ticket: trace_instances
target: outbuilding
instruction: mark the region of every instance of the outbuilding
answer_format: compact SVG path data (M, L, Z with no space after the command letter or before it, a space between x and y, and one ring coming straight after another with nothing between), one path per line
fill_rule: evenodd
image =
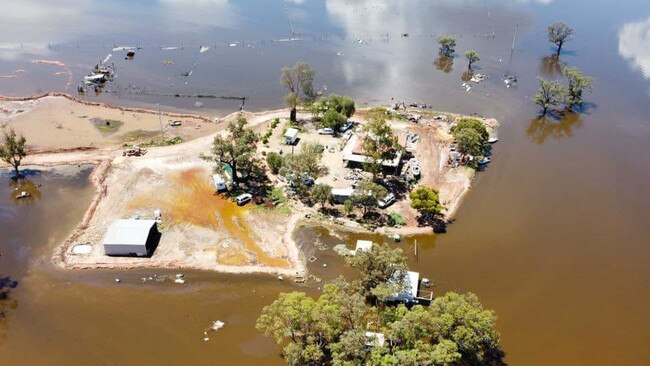
M332 200L336 203L343 203L349 199L350 199L355 189L351 188L334 188L331 190Z
M119 219L112 223L105 234L103 243L105 254L111 256L150 256L153 252L158 244L161 235L158 230L156 220Z
M355 256L358 252L363 251L370 252L372 249L373 242L368 240L357 240L356 245L354 252Z
M285 143L285 144L290 145L291 145L295 144L298 138L298 129L294 128L288 128L284 135Z

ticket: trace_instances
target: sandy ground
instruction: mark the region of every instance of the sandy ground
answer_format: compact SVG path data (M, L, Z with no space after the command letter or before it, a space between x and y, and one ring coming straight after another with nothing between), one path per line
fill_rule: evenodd
M305 271L305 261L293 240L292 233L306 214L314 211L294 202L291 215L251 207L241 208L215 194L210 180L211 166L198 158L199 154L208 152L215 134L225 134L227 123L238 116L234 113L216 122L201 115L166 115L163 120L183 120L182 126L174 128L167 126L165 132L181 136L188 142L166 147L150 147L143 157L122 157L126 135L137 130L140 137L146 139L159 131L158 115L153 111L84 103L65 95L49 96L16 100L0 96L0 123L10 126L26 136L31 150L23 164L43 166L90 163L98 165L90 179L98 190L84 218L72 234L54 253L54 261L64 268L132 268L143 267L192 268L228 272L259 272L301 277ZM447 219L452 217L470 187L475 170L464 167L452 168L446 165L451 137L448 133L454 114L442 120L434 118L435 112L427 112L418 124L402 120L389 121L395 130L420 135L415 155L423 168L420 184L438 189ZM155 209L162 210L161 240L152 258L107 257L103 254L102 241L107 227L116 219L133 217L152 218ZM326 146L322 161L330 173L317 181L341 188L351 185L344 177L350 170L342 165L344 141L337 137L317 134L314 125L307 123L300 134L300 142L293 148L297 152L303 143L316 142ZM283 133L289 111L283 109L258 113L243 112L251 127L259 133L265 132L274 118L281 118L281 123L275 128L267 145L258 147L259 152L280 151L291 153L291 147L284 145ZM432 229L417 227L416 215L407 197L392 205L388 210L400 212L408 224L401 228L380 228L379 232L407 234L426 233ZM123 123L117 130L110 133L102 132L91 122L91 118L115 119ZM353 119L361 125L367 122L362 109ZM342 229L363 230L355 223L343 223ZM497 128L496 120L485 120L487 125ZM309 114L299 113L298 118L308 120Z

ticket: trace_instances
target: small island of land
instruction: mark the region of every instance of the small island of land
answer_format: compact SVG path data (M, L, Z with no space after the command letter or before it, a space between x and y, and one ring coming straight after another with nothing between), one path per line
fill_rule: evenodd
M55 250L54 259L58 265L68 268L192 268L236 273L257 272L296 276L305 275L306 262L291 235L298 226L310 222L348 230L371 231L394 235L404 235L431 232L432 228L419 220L422 213L413 208L410 193L420 187L431 187L439 199L436 218L446 222L452 217L470 186L479 157L458 153L453 128L462 120L479 121L493 137L498 125L496 120L437 112L424 108L362 108L334 130L322 126L332 116L316 111L298 110L295 123L289 120L290 111L284 109L257 113L239 112L217 120L198 115L167 113L84 102L62 93L29 98L0 97L0 123L27 137L29 154L22 164L37 166L91 163L97 165L90 179L96 188L96 194L82 221L66 241ZM161 236L151 255L142 257L104 255L103 240L110 225L118 219L157 219ZM231 128L239 123L255 135L247 153L256 163L242 180L226 164L215 164L215 136L221 136L223 141L235 140ZM370 128L381 112L383 126L387 126L396 149L390 157L372 159L368 144L377 133ZM357 205L345 204L367 186L372 181L385 197L373 197ZM295 167L314 157L317 172L306 174ZM240 206L234 202L234 196L251 192L253 202ZM215 186L215 168L229 189L218 194ZM271 156L280 156L283 163L275 167ZM327 189L318 200L315 186ZM263 179L251 179L255 166ZM161 140L161 118L165 139ZM389 192L394 197L382 202Z

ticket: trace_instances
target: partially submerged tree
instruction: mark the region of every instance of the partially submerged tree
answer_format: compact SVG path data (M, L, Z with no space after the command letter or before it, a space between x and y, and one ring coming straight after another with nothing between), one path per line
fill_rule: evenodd
M557 56L559 56L561 52L561 48L566 41L570 39L574 32L573 28L570 27L562 21L550 24L547 28L548 36L548 40L553 43L557 46Z
M14 129L10 129L9 131L4 131L3 141L0 145L0 159L13 167L16 179L20 178L19 168L22 160L27 154L25 147L26 140L23 135L17 136Z
M352 195L350 199L355 207L361 208L364 217L369 212L378 207L378 200L384 198L388 192L383 186L370 181L361 181Z
M225 170L224 164L230 168L232 182L236 183L240 182L240 178L248 177L258 163L255 157L256 145L258 141L257 133L246 127L248 121L240 114L235 121L229 123L227 129L229 133L226 137L219 135L215 136L211 149L211 154L200 156L205 160L217 163L214 171L223 172Z
M392 160L396 158L401 148L398 142L397 136L395 136L390 126L384 118L378 116L372 119L364 127L365 136L363 137L362 144L367 159L364 165L364 169L372 173L374 180L379 172L381 172L384 162Z
M332 188L330 185L320 183L313 186L310 192L310 196L313 201L320 204L323 209L325 204L331 200L332 194L331 196Z
M311 68L307 62L299 62L293 67L283 67L281 71L280 84L286 87L288 92L287 96L285 98L285 103L287 107L291 108L290 118L292 122L296 122L297 106L302 103L309 104L315 100L316 95L313 89L313 80L315 73Z
M386 244L374 243L369 251L359 251L354 256L346 257L346 264L360 271L360 287L362 295L368 299L370 303L375 303L374 294L384 286L388 285L396 280L396 273L407 269L406 257L401 249L392 249ZM399 288L393 288L389 295L396 293Z
M456 44L456 38L448 35L444 35L437 38L437 41L440 46L439 53L444 56L450 57L454 55Z
M569 109L575 105L579 105L583 103L582 94L584 90L592 90L593 79L592 77L583 75L577 68L565 67L563 70L563 74L567 81L568 85L566 89L565 103Z
M466 51L465 54L464 54L468 61L468 69L471 69L473 64L479 61L480 61L480 57L477 51L473 50L468 50L470 51Z
M539 88L537 92L533 97L533 101L543 109L543 115L546 115L550 107L555 106L563 102L566 98L566 88L558 81L553 81L542 78L538 78L539 82Z

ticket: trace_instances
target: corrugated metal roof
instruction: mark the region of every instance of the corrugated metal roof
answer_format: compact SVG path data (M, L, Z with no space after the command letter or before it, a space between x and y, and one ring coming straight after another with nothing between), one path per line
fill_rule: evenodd
M112 223L109 227L104 238L104 245L145 245L147 241L151 227L157 223L153 220L119 219Z
M288 128L284 136L285 137L292 138L296 137L299 131L297 130L299 129L292 128Z

